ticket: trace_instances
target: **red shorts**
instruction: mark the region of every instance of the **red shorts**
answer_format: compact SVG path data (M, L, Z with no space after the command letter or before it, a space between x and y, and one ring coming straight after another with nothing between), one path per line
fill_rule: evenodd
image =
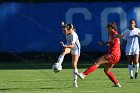
M112 64L117 64L119 62L120 58L120 56L111 54L112 53L108 53L104 55L104 58Z

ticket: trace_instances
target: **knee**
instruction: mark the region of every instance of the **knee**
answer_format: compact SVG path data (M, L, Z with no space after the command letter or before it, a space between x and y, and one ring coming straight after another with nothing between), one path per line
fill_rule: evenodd
M61 53L61 55L65 55L66 53L65 49L63 49Z
M94 64L95 65L98 67L101 65L100 61L98 60L96 60Z
M129 62L129 65L133 65L133 62Z
M135 61L135 64L138 64L139 62L140 61Z
M133 65L131 64L135 63L135 60L128 60L128 64Z

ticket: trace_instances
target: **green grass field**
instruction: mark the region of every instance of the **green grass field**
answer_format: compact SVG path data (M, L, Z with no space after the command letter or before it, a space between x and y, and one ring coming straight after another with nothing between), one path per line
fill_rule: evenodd
M127 68L113 68L112 71L115 75L119 81L122 86L123 87L119 88L112 87L113 84L107 77L104 73L103 70L103 68L100 68L93 73L89 75L83 80L80 80L78 77L78 83L79 87L78 88L74 88L72 84L73 78L72 69L64 69L59 73L53 73L51 69L16 69L0 70L0 93L133 93L140 93L140 79L135 79L131 80L129 79L128 70ZM79 69L80 72L86 70L84 69Z

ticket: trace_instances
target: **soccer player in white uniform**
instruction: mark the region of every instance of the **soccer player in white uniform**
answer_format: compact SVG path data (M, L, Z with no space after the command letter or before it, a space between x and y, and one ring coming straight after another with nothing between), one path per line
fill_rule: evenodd
M72 55L72 63L74 78L74 83L73 81L74 87L78 87L77 82L77 75L74 74L78 72L78 70L77 65L80 54L80 48L81 48L77 33L75 31L75 29L74 29L72 24L64 24L64 22L61 23L61 24L63 32L66 36L67 43L65 44L62 42L60 42L60 43L64 49L63 50L58 59L57 63L59 63L61 65L63 61L65 55L71 53Z
M135 75L135 79L139 78L138 77L139 63L139 45L138 38L140 35L140 29L135 27L136 25L136 23L134 19L132 19L129 21L130 27L124 31L122 35L121 35L117 37L122 37L123 39L123 43L126 42L126 46L125 53L127 57L128 63L129 63L128 66L130 77L130 79L133 79L134 78L133 73L133 65L135 65L136 70Z

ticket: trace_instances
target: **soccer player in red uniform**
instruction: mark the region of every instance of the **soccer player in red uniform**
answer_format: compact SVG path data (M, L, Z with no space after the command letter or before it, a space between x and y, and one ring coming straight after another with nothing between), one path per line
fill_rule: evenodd
M121 87L121 86L118 81L110 70L111 70L112 67L119 62L121 54L120 47L120 42L119 38L115 38L114 35L119 33L117 31L117 27L115 23L116 22L112 22L108 24L107 23L107 27L108 31L107 29L109 36L109 40L106 42L100 42L100 41L98 42L100 46L101 45L109 45L109 48L108 53L102 56L96 60L94 64L91 66L85 71L81 73L74 73L82 79L86 78L84 77L86 76L97 69L100 65L103 65L104 67L104 71L105 73L108 77L114 84L114 87Z

